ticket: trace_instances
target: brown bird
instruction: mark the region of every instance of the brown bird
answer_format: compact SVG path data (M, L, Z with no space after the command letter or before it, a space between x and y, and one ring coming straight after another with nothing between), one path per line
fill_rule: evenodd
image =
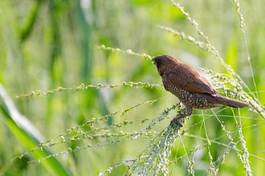
M204 75L191 66L186 64L175 58L165 55L154 57L153 60L162 79L163 83L165 89L173 94L178 97L181 102L185 105L187 112L187 116L191 115L193 108L204 109L216 107L222 105L231 106L229 107L238 108L245 107L248 105L239 101L230 99L217 94L216 90L213 87L209 82Z

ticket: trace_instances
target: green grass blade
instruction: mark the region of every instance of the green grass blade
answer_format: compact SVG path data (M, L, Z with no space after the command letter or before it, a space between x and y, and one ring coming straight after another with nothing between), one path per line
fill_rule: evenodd
M14 104L7 94L4 88L0 85L0 114L8 128L20 142L24 145L26 149L30 150L31 149L37 147L40 142L41 135L38 131L25 116L21 115L16 108ZM67 176L72 174L56 159L56 158L51 155L53 154L46 149L44 147L43 150L39 150L35 152L32 153L33 157L37 160L45 157L49 157L49 158L41 161L40 164L48 170L52 175L59 176Z

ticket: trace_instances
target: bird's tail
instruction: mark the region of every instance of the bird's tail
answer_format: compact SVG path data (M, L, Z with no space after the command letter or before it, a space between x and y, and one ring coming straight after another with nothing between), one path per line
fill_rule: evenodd
M245 103L240 101L234 100L224 97L218 95L218 96L215 97L219 105L220 104L221 104L232 107L237 108L247 107L249 105Z

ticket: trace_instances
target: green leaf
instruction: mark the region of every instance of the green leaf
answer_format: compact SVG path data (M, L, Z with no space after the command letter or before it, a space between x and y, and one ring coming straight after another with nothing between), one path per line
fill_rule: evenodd
M40 133L26 117L21 114L20 113L16 108L13 102L6 92L4 88L0 85L0 115L3 119L8 128L14 135L24 146L27 150L31 150L33 148L39 147L40 139L42 138ZM38 160L42 158L48 158L41 161L40 164L48 170L52 175L59 176L65 176L72 175L54 156L53 158L53 153L52 153L45 148L41 149L43 150L37 150L32 153L32 154L36 160Z

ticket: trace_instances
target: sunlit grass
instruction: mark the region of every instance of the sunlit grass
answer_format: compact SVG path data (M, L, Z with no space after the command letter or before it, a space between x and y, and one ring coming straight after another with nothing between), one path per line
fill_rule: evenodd
M26 175L47 175L47 169L54 175L127 175L262 175L265 168L265 143L263 142L265 110L259 101L264 102L264 94L263 68L265 64L263 44L259 42L265 32L258 29L263 27L262 14L257 8L256 18L260 25L253 25L248 13L250 6L238 0L229 2L205 1L194 1L184 2L175 0L151 2L134 0L129 2L121 1L78 1L74 2L46 1L41 0L23 5L19 2L0 1L0 13L5 13L5 18L0 17L1 53L3 60L0 59L0 81L16 101L16 110L20 115L24 114L37 131L45 137L41 140L32 140L37 134L28 135L26 127L11 125L16 122L4 107L5 103L1 103L2 110L0 116L4 123L1 128L0 153L0 174L15 175L22 173ZM169 125L172 118L176 116L183 107L175 98L164 90L155 68L151 61L156 54L179 55L184 60L190 59L199 63L203 71L220 94L246 102L250 107L238 110L225 107L208 110L194 110L192 118L186 119L183 127L173 128ZM226 53L231 37L235 38L234 51L228 56L237 69L227 63ZM215 19L220 11L222 15L221 19L227 27ZM259 7L259 0L254 0L252 6ZM212 59L216 60L215 65L210 65ZM218 33L220 28L225 35Z

